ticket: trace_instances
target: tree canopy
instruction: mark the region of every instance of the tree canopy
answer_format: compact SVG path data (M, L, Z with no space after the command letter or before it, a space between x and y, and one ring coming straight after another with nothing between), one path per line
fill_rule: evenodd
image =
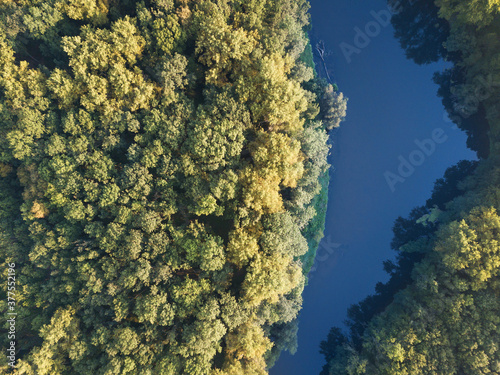
M294 350L298 314L309 265L302 260L313 256L325 222L320 197L327 185L328 123L345 117L345 100L337 92L337 100L321 100L328 86L313 74L313 66L305 65L304 50L307 44L308 4L305 0L258 1L254 0L146 0L142 1L72 0L3 1L0 7L0 241L2 269L15 262L17 311L17 367L13 370L2 355L1 372L21 374L123 374L146 375L265 374L282 349ZM0 309L6 311L7 285L2 285ZM9 339L1 337L1 348L9 348Z
M395 13L391 20L395 30L395 36L399 41L407 56L419 64L426 64L443 59L452 63L451 67L435 73L434 80L439 86L438 94L442 99L450 120L467 133L467 146L478 153L479 157L486 158L497 139L497 127L499 115L497 110L496 101L499 91L499 70L498 58L499 44L498 39L500 6L498 1L472 1L452 0L424 1L412 0L398 1L388 0L389 4Z

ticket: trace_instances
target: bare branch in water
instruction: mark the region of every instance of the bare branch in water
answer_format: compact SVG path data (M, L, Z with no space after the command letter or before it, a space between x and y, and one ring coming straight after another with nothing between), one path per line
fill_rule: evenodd
M324 57L325 57L325 48L324 43L321 39L316 45L316 50L323 64L324 70L326 74L328 82L331 84L333 84L333 83L329 75L329 74ZM331 53L327 52L326 55L327 56Z

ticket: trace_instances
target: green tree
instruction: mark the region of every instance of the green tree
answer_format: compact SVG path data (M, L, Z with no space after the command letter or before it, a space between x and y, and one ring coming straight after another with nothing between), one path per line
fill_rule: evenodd
M293 322L301 306L305 277L301 258L310 248L304 228L314 215L313 202L320 189L316 178L327 170L327 134L317 116L316 89L322 85L300 58L307 41L303 30L308 21L306 1L156 1L52 0L4 2L0 5L0 245L2 271L11 263L16 263L18 317L19 369L12 371L5 361L0 363L1 372L25 374L200 374L264 374L281 350L293 350L296 327ZM6 312L7 285L0 287L0 310ZM11 344L3 336L0 346L5 349Z
M418 64L427 64L437 61L442 58L449 57L449 53L443 45L450 33L450 27L448 21L438 16L440 9L434 2L409 0L399 1L389 0L388 3L394 12L391 18L391 23L395 30L395 36L399 41L401 46L405 51L407 58L411 59Z

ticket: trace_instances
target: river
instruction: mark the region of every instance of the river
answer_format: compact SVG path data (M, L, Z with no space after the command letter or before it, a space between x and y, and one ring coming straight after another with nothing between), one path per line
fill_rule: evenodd
M465 147L466 136L448 122L440 98L436 97L437 87L432 81L434 71L443 69L444 63L419 66L406 58L393 34L392 27L373 15L387 9L385 1L311 0L312 34L323 40L327 50L331 51L328 61L332 77L348 99L348 115L332 139L330 184L325 236L318 251L317 261L304 292L303 308L299 317L298 352L293 356L285 352L270 371L270 375L318 375L325 361L319 353L319 345L332 326L343 326L347 308L373 292L377 282L387 280L382 262L395 256L389 246L392 236L392 224L398 216L406 216L413 207L424 204L429 197L435 180L441 177L446 169L463 159L476 159L475 154ZM368 38L355 40L357 28L369 34ZM426 153L420 151L418 144L427 146ZM317 64L320 75L322 67Z

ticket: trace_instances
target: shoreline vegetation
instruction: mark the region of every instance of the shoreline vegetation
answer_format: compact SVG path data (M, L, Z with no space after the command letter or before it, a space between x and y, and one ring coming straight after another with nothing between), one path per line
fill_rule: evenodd
M0 6L0 264L6 279L15 273L14 290L3 283L0 290L0 312L17 314L13 321L3 323L11 334L0 337L1 349L10 355L0 357L1 372L22 375L124 375L241 375L266 374L283 350L296 350L297 315L302 303L302 292L324 229L328 183L328 134L345 116L346 98L315 72L311 45L307 37L309 4L303 0L199 0L87 0L4 1Z
M330 166L317 178L321 187L319 193L315 195L310 204L314 209L316 213L309 223L303 231L303 235L307 239L309 251L303 255L301 259L303 264L304 274L307 276L314 263L319 244L324 235L324 232L328 202L328 192L330 176ZM305 32L307 39L307 44L300 58L307 66L313 69L314 75L314 79L320 87L323 87L326 93L328 90L328 84L332 84L329 74L326 81L319 76L316 65L314 61L314 54L309 35ZM346 100L336 109L344 118L346 111ZM326 66L324 61L323 56L319 56L323 63L327 74ZM307 27L308 31L313 27L310 23ZM328 130L328 131L338 127L338 125ZM338 89L335 84L335 91L338 91Z
M483 375L500 373L500 245L500 173L500 111L500 2L493 1L438 0L434 2L405 0L389 1L389 5L398 8L391 21L398 39L408 58L421 65L441 60L452 62L453 66L433 76L439 87L438 93L451 121L468 134L467 146L478 153L479 161L462 161L446 170L444 176L436 181L431 196L424 205L413 209L407 218L399 217L394 223L391 247L397 254L395 262L384 261L384 268L390 277L388 282L377 284L375 293L348 309L347 332L334 326L319 348L326 361L321 375L359 375L364 374L393 375L412 374Z

